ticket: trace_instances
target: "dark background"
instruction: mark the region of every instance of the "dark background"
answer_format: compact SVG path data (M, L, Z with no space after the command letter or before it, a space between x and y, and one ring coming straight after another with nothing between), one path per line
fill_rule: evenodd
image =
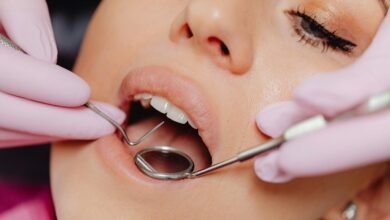
M48 4L59 53L58 60L58 64L68 69L72 69L73 64L77 55L87 24L99 2L98 0L47 0ZM4 149L0 149L0 179L21 182L29 182L38 184L43 183L47 183L49 179L49 163L50 145L39 145L39 146Z

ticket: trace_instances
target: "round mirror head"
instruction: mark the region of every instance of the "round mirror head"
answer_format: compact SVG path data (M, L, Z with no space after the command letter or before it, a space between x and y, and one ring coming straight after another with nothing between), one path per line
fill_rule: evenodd
M148 176L156 179L165 180L175 180L187 178L193 171L194 167L194 162L188 155L181 151L175 148L167 146L157 146L155 147L147 148L142 150L136 154L135 158L135 162L138 169Z

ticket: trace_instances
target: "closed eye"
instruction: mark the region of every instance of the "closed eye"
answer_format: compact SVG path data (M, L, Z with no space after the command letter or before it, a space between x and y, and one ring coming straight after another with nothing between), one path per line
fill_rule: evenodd
M336 31L331 31L325 28L325 26L317 21L314 16L310 16L303 10L298 9L296 10L289 10L285 12L291 18L294 31L300 37L299 41L310 45L314 47L322 47L322 51L325 52L329 49L331 49L337 52L341 52L345 54L351 54L354 48L358 45L349 40L343 38L337 35Z

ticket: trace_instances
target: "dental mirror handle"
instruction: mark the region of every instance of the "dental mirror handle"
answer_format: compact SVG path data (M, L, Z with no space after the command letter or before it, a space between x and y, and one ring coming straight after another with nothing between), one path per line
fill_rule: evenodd
M213 171L227 166L237 162L242 162L250 159L258 155L278 147L284 142L284 138L282 137L277 137L279 138L272 139L260 145L241 152L234 157L230 159L221 162L213 165L207 168L197 171L194 172L189 175L189 178L192 178L200 176Z
M322 115L318 115L305 120L297 124L286 130L283 135L276 138L270 140L260 145L250 148L239 153L234 157L211 166L202 170L196 171L190 174L190 178L196 177L227 166L237 162L243 162L261 154L279 147L283 143L288 140L292 139L309 132L317 130L326 126L327 123L325 119Z
M368 101L352 110L337 116L334 118L327 121L323 115L317 115L305 120L294 125L285 131L282 136L272 139L258 146L253 147L243 151L238 154L234 157L216 164L204 169L189 174L188 178L194 178L208 173L213 171L227 166L237 162L242 162L250 159L256 156L271 150L279 147L284 142L295 138L307 133L315 131L320 129L326 127L327 124L339 121L358 116L363 115L369 114L381 111L390 107L390 91L386 91L378 95L371 97Z

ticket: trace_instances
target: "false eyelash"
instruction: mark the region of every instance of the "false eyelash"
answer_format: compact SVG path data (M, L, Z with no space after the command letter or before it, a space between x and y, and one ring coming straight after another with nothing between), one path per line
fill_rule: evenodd
M324 24L319 23L314 16L308 15L305 11L298 8L297 10L293 10L287 11L288 15L294 18L293 27L295 32L300 38L299 42L303 42L311 45L314 47L322 46L322 51L325 52L330 48L335 51L338 51L347 54L352 54L353 50L357 45L349 40L339 37L336 33L336 31L330 31L326 29Z

